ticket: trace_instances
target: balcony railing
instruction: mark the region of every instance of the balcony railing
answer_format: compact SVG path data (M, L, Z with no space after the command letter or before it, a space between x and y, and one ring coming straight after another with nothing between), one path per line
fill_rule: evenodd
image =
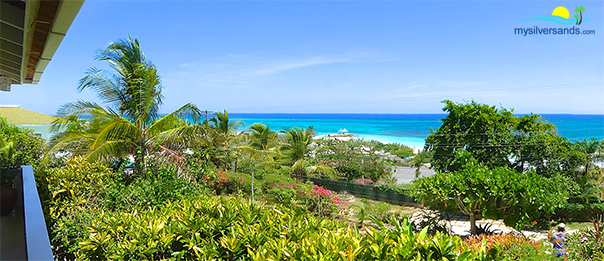
M53 260L52 252L40 200L36 186L34 174L31 166L22 166L21 174L15 177L14 185L18 193L17 200L14 212L8 215L0 217L0 260Z

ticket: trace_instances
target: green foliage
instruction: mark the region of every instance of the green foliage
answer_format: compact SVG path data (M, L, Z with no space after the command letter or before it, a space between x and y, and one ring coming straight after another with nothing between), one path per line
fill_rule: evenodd
M213 191L216 195L227 194L242 193L251 194L251 175L226 171L210 171L199 181ZM256 190L259 190L259 184L254 184Z
M561 171L571 172L577 167L577 163L573 156L571 145L566 139L558 136L554 125L541 121L541 116L535 114L520 116L513 115L513 110L480 104L473 101L466 104L457 104L445 99L446 106L442 109L450 114L442 120L442 126L430 134L426 140L426 148L434 153L432 163L436 170L443 172L460 170L462 165L454 159L457 151L468 151L480 163L490 167L505 166L522 171L529 164L537 169L537 173L548 176Z
M592 218L600 215L604 215L604 203L593 203L589 204L577 203L567 203L560 207L561 208L556 209L555 213L551 218L555 220L560 220L568 222L573 221L577 222L584 221L588 221Z
M525 173L519 173L507 167L500 167L492 169L480 164L470 158L461 171L446 173L439 173L433 176L422 178L414 181L415 189L412 194L430 207L442 209L449 207L470 216L471 220L471 230L475 235L475 219L488 218L499 219L503 218L507 225L519 228L524 224L541 216L549 216L568 199L568 179L558 176L549 179L539 175L533 171Z
M130 211L134 209L146 209L161 206L168 202L183 199L196 194L209 194L206 188L190 180L177 178L178 169L174 167L161 167L156 169L147 169L148 172L146 177L122 175L114 175L112 178L113 182L110 188L106 190L103 196L103 200L100 205L105 209L113 211Z
M382 222L377 221L380 229L368 228L366 234L361 234L358 230L349 228L345 224L315 217L281 207L270 208L262 205L250 205L237 198L221 199L214 199L184 201L167 205L163 208L134 213L99 212L96 221L88 228L89 234L87 239L81 242L77 258L82 260L99 259L137 260L164 259L176 260L185 259L207 260L211 259L234 260L426 260L435 259L458 260L461 242L460 238L441 235L429 236L424 232L414 233L408 222L396 223L393 229L386 228Z
M347 141L335 140L317 140L317 148L314 152L314 157L310 160L314 163L321 163L332 166L340 178L350 181L356 179L369 178L375 182L381 179L388 177L391 173L391 168L380 158L382 157L375 152L379 151L374 147L369 146L362 141L352 140Z
M280 151L285 156L284 161L285 165L291 166L297 161L306 157L310 151L309 145L313 142L313 137L316 133L313 128L314 127L310 126L306 129L301 129L297 127L283 131L285 133L286 143L281 146Z
M9 166L32 165L35 169L40 162L42 150L45 141L34 135L30 129L24 129L7 123L6 118L0 117L0 137L3 143L2 147L3 155L0 159L0 166Z
M581 229L579 232L567 234L566 247L568 260L600 260L604 259L604 223L601 215L596 219L591 219L593 227L585 229Z
M210 122L217 132L218 132L224 135L233 135L239 126L243 125L243 123L239 121L233 121L229 119L228 113L227 109L222 112L215 112L215 117L210 118L209 122Z
M283 186L290 184L299 184L299 182L294 179L290 176L285 174L267 173L258 178L258 183L261 184L262 191L266 191L273 187L282 185Z
M265 126L264 124L256 123L251 126L249 130L251 138L249 144L252 147L259 150L266 150L271 148L275 146L275 142L278 135L276 132L271 130L270 127Z
M203 136L206 132L204 126L194 124L201 120L201 112L195 105L190 103L163 117L159 116L159 109L162 103L162 86L157 68L144 56L137 39L127 38L118 40L99 52L96 59L109 62L115 74L109 75L105 71L92 67L80 81L79 91L87 89L94 91L105 106L81 100L65 104L57 112L60 118L55 121L55 127L68 126L65 132L55 137L51 143L50 152L72 148L71 154L82 156L90 160L108 160L130 156L135 156L135 169L138 174L145 175L145 159L152 154L154 165L161 162L179 163L182 168L185 159L178 151L186 146L199 143L205 140ZM82 127L79 119L87 118L91 125Z
M51 243L55 248L55 255L73 259L73 252L77 251L79 242L87 235L86 227L94 218L91 210L98 209L103 201L103 195L110 188L114 174L110 169L98 163L89 163L79 157L69 160L65 168L48 170L37 173L39 191L43 202L46 219L48 224Z
M348 207L352 209L359 222L358 224L362 225L364 220L371 218L376 219L388 224L391 224L393 220L401 220L409 218L409 214L404 214L400 211L403 207L393 205L385 202L377 201L370 201L366 199L360 199L361 204L351 205Z
M551 247L540 242L534 242L523 236L509 233L509 234L473 236L463 241L463 246L469 251L477 255L477 260L557 260L557 257L553 254L548 254L547 252Z
M382 151L388 152L401 158L405 158L406 157L415 155L413 150L411 147L396 143L390 143L386 144L378 142L373 147L373 149L380 151L378 150L384 150Z
M89 233L87 227L98 218L98 212L133 212L157 208L169 202L187 198L191 195L197 196L206 194L204 188L193 183L179 179L173 173L177 170L165 168L154 170L145 178L138 176L129 176L113 173L111 169L100 163L92 163L78 157L68 160L63 168L45 169L36 173L36 181L43 205L44 211L49 229L49 233L55 256L68 259L75 259L75 255L80 249L79 242L88 237Z

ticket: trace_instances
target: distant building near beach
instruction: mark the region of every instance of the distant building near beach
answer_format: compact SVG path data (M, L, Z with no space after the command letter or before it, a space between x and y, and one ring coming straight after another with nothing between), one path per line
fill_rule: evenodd
M44 139L49 139L54 133L51 132L52 123L56 118L56 117L21 108L16 105L0 105L0 116L6 118L9 124L12 124L24 128L32 129L35 135Z
M348 131L344 128L345 129L340 129L338 132L338 134L348 134Z

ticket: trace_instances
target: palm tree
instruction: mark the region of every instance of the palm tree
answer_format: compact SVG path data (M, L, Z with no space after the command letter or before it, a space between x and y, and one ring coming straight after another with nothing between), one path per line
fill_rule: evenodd
M256 166L264 169L277 167L280 165L275 161L275 157L278 156L279 152L275 146L278 135L276 132L271 130L270 127L260 123L256 123L249 128L248 133L244 133L244 135L248 140L247 144L240 145L236 147L237 151L248 156L248 157L256 162Z
M312 143L315 132L313 127L310 126L306 129L301 129L295 126L294 129L289 129L284 131L287 143L281 147L281 152L285 155L288 165L292 165L297 161L304 158L307 153L309 149L309 145Z
M584 10L586 9L582 6L578 7L576 7L575 10L576 13L577 11L580 15L580 19L578 23L576 24L579 25L582 23L582 12L586 11ZM576 16L575 17L576 19Z
M604 148L604 142L600 141L595 138L592 138L588 140L586 139L582 141L575 141L575 145L578 150L585 155L586 159L585 166L585 171L586 175L591 168L591 163L597 158L601 158L601 153Z
M579 14L575 14L574 17L575 19L576 17L576 25L580 24L579 23Z
M249 145L254 148L260 150L266 150L273 147L275 141L278 135L276 132L271 130L270 127L263 125L265 124L257 123L251 126L249 130L250 132L250 141Z
M93 102L79 100L65 104L57 112L59 118L55 122L55 129L74 121L74 117L81 119L88 119L90 123L88 128L66 132L58 136L52 141L49 152L64 148L74 143L85 144L85 149L78 153L90 160L104 160L116 157L135 156L135 171L140 174L144 174L145 158L153 153L163 159L181 163L184 159L178 150L195 141L199 140L199 136L205 133L203 126L194 124L202 119L200 111L192 102L161 118L158 112L163 100L161 82L156 68L143 54L138 40L130 37L117 40L105 49L99 51L95 59L109 62L110 66L115 72L111 74L96 68L90 68L79 84L78 90L91 89L105 105L105 107Z
M410 160L409 164L411 168L416 168L415 173L415 177L418 178L419 178L420 174L420 168L425 166L426 160L425 156L421 155L423 154L419 154Z
M231 135L235 133L239 126L243 125L243 123L239 121L230 121L229 119L227 110L224 110L224 112L215 112L216 117L211 118L210 121L213 127L220 133L224 135Z

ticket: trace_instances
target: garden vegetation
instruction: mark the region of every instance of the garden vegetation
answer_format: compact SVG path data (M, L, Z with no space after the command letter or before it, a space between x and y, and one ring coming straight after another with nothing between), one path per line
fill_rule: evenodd
M554 259L546 251L550 247L518 235L486 235L465 239L410 222L406 215L384 214L391 208L385 203L353 207L338 194L307 181L307 177L318 177L350 182L372 183L384 188L393 187L391 167L403 165L419 168L431 164L439 173L394 190L406 193L410 188L417 200L436 210L464 213L471 216L471 234L478 234L475 221L482 218L500 218L518 229L531 222L552 219L572 201L583 206L598 204L600 170L592 163L602 152L601 141L570 142L555 133L555 126L541 121L538 115L516 116L511 111L474 103L460 104L445 101L445 110L449 113L442 126L427 138L425 152L415 156L407 146L359 140L314 140L314 128L274 130L262 124L254 124L241 133L242 124L229 118L226 110L206 120L194 104L188 104L167 115L159 115L162 86L157 68L144 56L137 39L119 39L98 53L97 60L108 61L112 72L91 68L80 82L78 90L93 90L104 104L82 101L68 103L59 109L56 126L64 131L49 141L42 161L42 141L0 121L2 133L21 146L17 154L22 163L34 165L55 259L67 260L481 260ZM602 257L600 232L587 230L580 233L597 249L576 251L571 255L584 258Z

